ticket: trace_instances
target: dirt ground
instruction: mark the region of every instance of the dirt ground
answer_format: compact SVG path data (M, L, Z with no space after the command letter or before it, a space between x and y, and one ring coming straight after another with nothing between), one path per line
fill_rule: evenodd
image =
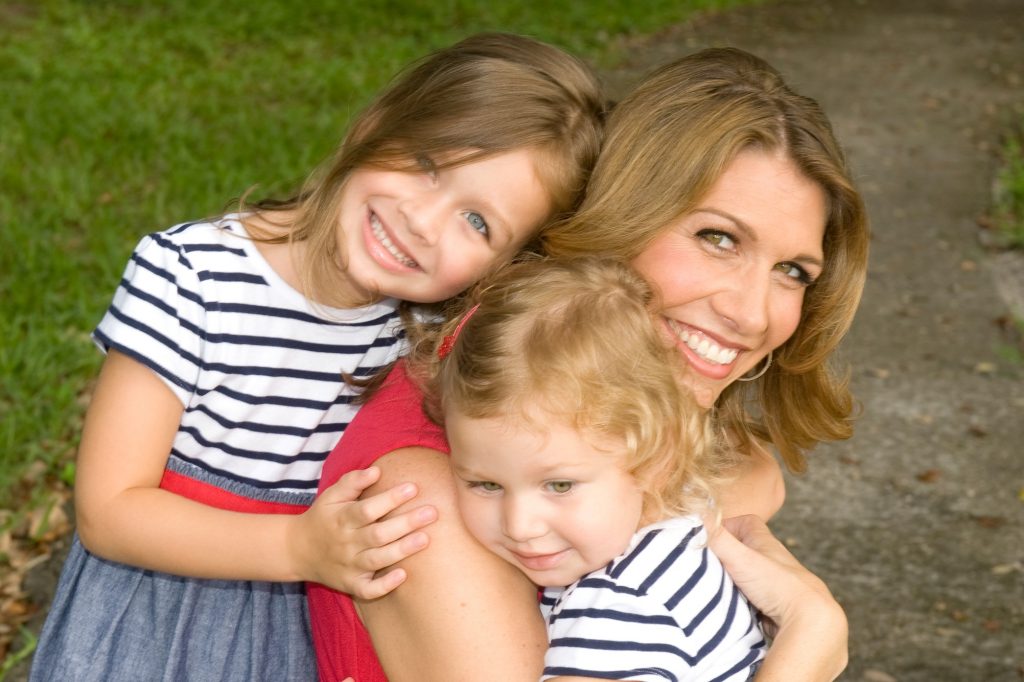
M1011 309L1024 319L1024 256L986 251L979 239L978 220L989 206L999 133L1024 114L1024 4L1019 0L789 0L714 16L669 29L633 46L629 63L605 76L619 94L655 65L708 45L734 45L767 57L801 91L820 100L832 118L866 196L874 230L870 273L865 298L843 353L853 368L853 387L864 409L853 440L817 449L806 475L789 477L787 504L772 525L798 556L825 579L848 611L851 627L851 661L841 680L852 682L1021 682L1024 670L1024 364L1008 351L1021 343L1005 325ZM59 567L53 562L31 574L28 587L45 603ZM20 666L7 679L25 680L27 665Z
M1005 352L1014 345L1003 324L1012 304L1024 318L1021 256L990 253L980 246L977 220L989 203L1000 131L1024 110L1024 3L1016 0L829 0L780 4L724 14L667 31L632 50L633 61L610 78L617 88L626 87L653 65L700 47L730 44L759 53L781 69L798 89L820 100L832 118L866 196L873 226L871 265L865 297L844 352L853 367L853 387L864 409L853 440L815 450L807 475L789 478L787 504L772 525L798 556L824 578L847 610L851 625L851 662L841 680L873 682L1021 682L1024 670L1024 366Z

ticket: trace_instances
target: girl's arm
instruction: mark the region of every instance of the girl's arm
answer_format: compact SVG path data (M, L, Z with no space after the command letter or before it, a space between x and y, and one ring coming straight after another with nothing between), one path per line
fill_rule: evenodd
M737 585L754 605L772 621L777 630L767 656L755 679L759 682L829 682L838 677L846 666L848 658L848 625L844 611L821 580L799 563L796 559L772 534L763 521L752 515L724 520L723 527L710 541L711 548L721 560Z
M374 601L355 600L364 624L371 635L381 664L391 682L448 682L452 680L526 681L535 682L541 675L547 642L545 627L538 607L537 588L519 571L478 544L463 526L455 502L455 490L447 455L423 448L407 448L389 453L376 462L382 471L381 479L372 490L408 480L418 484L421 500L438 508L439 519L430 529L431 542L427 550L401 561L409 576L402 588Z
M103 365L86 419L78 456L75 502L79 535L86 548L103 557L135 566L192 577L282 581L315 580L340 589L363 591L373 597L392 588L405 577L402 573L374 578L373 572L426 545L423 533L406 537L409 531L430 522L431 510L417 510L372 527L364 527L416 494L413 486L400 486L360 502L353 501L380 473L371 469L339 482L302 515L252 514L216 509L158 488L184 408L171 391L150 369L121 353L110 351Z

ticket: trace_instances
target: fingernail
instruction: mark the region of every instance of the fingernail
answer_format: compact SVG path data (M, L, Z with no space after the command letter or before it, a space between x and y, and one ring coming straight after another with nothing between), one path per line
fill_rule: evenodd
M408 498L414 496L416 492L416 487L412 484L404 484L400 490L401 497Z

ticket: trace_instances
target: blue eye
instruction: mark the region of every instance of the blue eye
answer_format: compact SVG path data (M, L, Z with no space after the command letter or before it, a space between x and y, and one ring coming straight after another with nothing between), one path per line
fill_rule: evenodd
M489 236L489 228L483 216L475 212L467 212L465 215L467 221L473 229L479 232L485 236Z

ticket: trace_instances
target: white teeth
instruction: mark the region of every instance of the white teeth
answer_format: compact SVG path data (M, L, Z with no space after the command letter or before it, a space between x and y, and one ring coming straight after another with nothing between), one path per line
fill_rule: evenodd
M722 347L707 337L699 336L681 328L672 320L668 320L670 326L680 339L684 343L700 357L709 362L723 365L733 363L739 350Z
M387 235L379 221L379 219L376 215L371 213L370 218L370 224L372 232L377 239L396 260L407 267L413 268L419 265L396 247Z

